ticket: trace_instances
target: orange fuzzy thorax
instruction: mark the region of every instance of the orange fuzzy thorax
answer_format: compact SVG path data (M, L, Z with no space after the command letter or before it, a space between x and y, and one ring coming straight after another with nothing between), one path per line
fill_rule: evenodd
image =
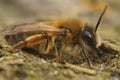
M61 19L53 23L54 26L60 28L62 28L69 29L72 34L74 34L72 33L76 34L81 31L82 31L83 27L84 29L84 24L80 21L76 19Z

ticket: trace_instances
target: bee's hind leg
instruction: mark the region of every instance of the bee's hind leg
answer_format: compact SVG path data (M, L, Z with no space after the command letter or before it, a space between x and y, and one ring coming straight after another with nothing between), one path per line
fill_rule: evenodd
M13 45L13 49L20 49L24 47L30 47L41 43L45 41L46 41L47 37L46 39L47 35L39 34L36 35L30 36L28 37L23 41L18 42L17 44Z

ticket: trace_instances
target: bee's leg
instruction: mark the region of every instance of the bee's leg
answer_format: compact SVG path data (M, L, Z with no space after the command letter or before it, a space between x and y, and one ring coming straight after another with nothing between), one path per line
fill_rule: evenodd
M88 64L89 68L92 68L92 64L90 60L87 55L87 51L85 50L84 43L80 43L81 53L83 57Z
M61 62L61 52L62 44L62 40L60 36L58 37L56 37L54 43L56 54L56 56L55 61L60 62Z
M46 40L45 50L47 50L49 42L50 42L51 38L50 36L46 36L46 38L47 42Z
M54 43L56 54L56 58L54 60L58 62L62 62L61 61L62 52L61 54L62 51L62 45L66 36L67 33L70 32L68 29L64 29L63 33L55 37L54 41L53 45Z
M29 47L33 46L37 44L39 44L46 40L46 35L40 34L36 34L38 35L34 35L29 37L24 40L26 41L21 41L14 45L13 48L14 49L19 49L25 47Z
M25 41L21 41L17 43L18 44L13 45L13 49L20 49L26 46L27 42Z

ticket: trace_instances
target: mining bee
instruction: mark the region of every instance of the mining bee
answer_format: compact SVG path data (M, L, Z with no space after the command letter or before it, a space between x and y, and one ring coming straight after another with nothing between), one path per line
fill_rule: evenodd
M98 37L97 33L96 33L102 17L104 14L107 8L107 6L106 6L103 11L99 18L99 19L94 29L93 27L92 27L87 24L85 24L79 20L75 19L63 19L53 22L49 23L40 22L28 24L24 24L12 26L4 29L5 30L2 30L0 35L4 35L6 40L9 42L10 40L14 40L14 41L10 43L13 44L13 49L20 49L24 47L31 47L40 44L45 43L44 46L46 52L44 53L49 53L51 49L55 48L54 49L56 53L56 60L59 62L61 62L61 58L62 50L64 45L68 45L71 44L73 46L79 46L80 52L83 56L84 58L88 63L91 68L91 64L89 59L87 55L90 51L94 50L96 51L100 51L98 47L99 47L98 42L99 44ZM30 34L24 41L23 35L25 34ZM17 38L15 37L20 37L21 40L17 40ZM17 44L16 42L17 41Z

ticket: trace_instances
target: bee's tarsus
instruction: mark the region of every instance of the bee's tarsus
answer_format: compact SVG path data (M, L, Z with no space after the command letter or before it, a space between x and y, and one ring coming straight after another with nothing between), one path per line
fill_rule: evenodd
M25 47L27 42L25 41L20 41L20 42L14 45L13 48L14 49L19 49Z

